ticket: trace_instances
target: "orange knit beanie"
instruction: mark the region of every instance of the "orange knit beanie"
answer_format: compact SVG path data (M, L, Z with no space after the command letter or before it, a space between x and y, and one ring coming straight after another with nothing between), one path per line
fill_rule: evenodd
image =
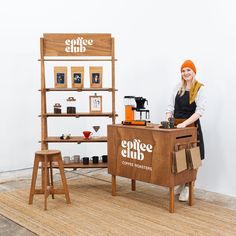
M182 69L186 67L187 67L193 70L196 75L196 68L194 64L191 60L187 60L185 61L184 62L181 67L181 71L182 73Z

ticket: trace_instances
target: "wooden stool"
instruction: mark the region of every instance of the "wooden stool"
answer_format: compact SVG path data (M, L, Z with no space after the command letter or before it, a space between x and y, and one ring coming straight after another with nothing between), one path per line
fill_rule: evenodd
M70 200L68 188L64 171L64 167L61 156L61 152L58 150L44 150L40 151L37 151L35 154L34 164L33 169L31 185L29 200L29 204L32 204L33 200L34 194L44 194L44 210L47 210L47 198L51 193L54 200L54 194L65 194L66 200L66 201L69 205L70 201ZM54 189L53 182L53 173L52 162L57 162L61 177L63 188L64 189ZM40 161L42 163L41 167L42 173L42 188L40 189L35 189L38 170L39 164ZM49 176L50 174L50 179L49 181ZM49 174L49 169L50 169L50 173Z

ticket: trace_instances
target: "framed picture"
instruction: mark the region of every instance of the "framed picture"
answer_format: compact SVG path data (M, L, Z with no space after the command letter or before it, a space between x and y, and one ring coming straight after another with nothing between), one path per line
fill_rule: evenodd
M71 67L71 74L72 84L72 88L83 88L84 86L84 67Z
M54 82L55 88L67 88L67 67L54 67Z
M89 96L89 108L90 112L102 112L102 96L97 96L96 94L93 96Z
M89 68L90 70L90 87L93 88L102 88L102 77L103 67L91 67Z

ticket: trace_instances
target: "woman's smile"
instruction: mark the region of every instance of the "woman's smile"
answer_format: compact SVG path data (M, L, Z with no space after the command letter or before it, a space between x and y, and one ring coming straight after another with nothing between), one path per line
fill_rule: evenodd
M183 68L181 72L182 76L184 80L192 80L193 76L193 72L194 73L190 68L186 67L187 68Z

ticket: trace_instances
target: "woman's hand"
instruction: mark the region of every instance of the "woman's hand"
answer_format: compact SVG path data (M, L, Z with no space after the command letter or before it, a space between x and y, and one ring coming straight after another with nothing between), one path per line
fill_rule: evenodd
M193 123L200 118L200 114L196 113L195 112L192 116L183 122L177 125L177 128L184 128Z
M180 123L177 125L177 128L185 128L186 126L184 122Z

